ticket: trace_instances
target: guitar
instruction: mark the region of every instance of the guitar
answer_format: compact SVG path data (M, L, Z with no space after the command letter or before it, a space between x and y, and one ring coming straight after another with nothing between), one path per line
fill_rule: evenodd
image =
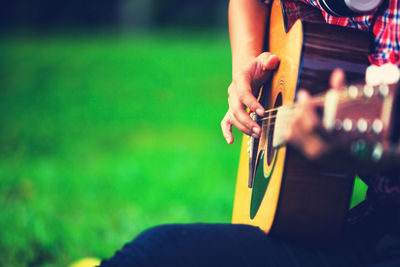
M282 10L281 0L274 0L271 8L269 24L269 42L266 49L280 58L280 64L271 81L260 89L258 100L266 108L266 115L262 117L252 114L253 119L261 126L262 132L259 139L247 136L243 137L236 188L232 222L255 225L267 233L294 238L321 239L334 239L340 236L341 229L345 215L348 210L354 181L355 173L340 171L308 160L295 150L285 145L282 136L286 121L296 110L295 99L298 88L305 88L323 108L323 127L345 148L349 148L353 157L379 166L380 162L384 161L399 137L399 126L394 123L394 115L399 108L393 106L395 102L397 85L393 82L374 86L353 83L363 80L368 63L367 56L369 49L368 34L353 29L320 23L314 23L299 19L290 26ZM323 95L327 88L330 74L334 68L342 68L346 73L347 81L354 85L338 92L330 91Z

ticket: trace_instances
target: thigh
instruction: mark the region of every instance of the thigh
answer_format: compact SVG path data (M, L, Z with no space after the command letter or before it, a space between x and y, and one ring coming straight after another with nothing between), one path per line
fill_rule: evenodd
M351 241L343 241L332 243L299 242L270 237L263 233L259 228L247 225L217 224L175 224L155 227L144 232L131 242L126 245L109 260L103 261L101 266L366 266L369 260L368 255L362 245Z
M391 260L382 262L377 264L371 265L369 266L372 267L396 267L400 266L400 259L395 259L397 260Z

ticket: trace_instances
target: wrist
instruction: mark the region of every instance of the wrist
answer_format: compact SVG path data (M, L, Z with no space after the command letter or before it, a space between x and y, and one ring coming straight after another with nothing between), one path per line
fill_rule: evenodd
M243 75L243 72L249 68L249 64L250 65L254 62L258 55L246 55L248 56L243 56L232 63L232 80L238 79L237 78L237 77Z

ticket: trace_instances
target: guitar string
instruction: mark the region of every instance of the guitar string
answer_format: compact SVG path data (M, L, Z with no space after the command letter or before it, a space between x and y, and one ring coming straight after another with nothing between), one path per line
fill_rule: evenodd
M294 104L289 104L282 106L281 106L271 109L265 111L265 115L270 114L275 111L278 111L283 108L292 109L297 107L299 105L296 103L292 103ZM341 98L343 99L338 99L341 100L348 98L347 99L349 98L345 97ZM323 104L319 102L315 103L313 104ZM343 103L342 105L349 104L347 103ZM351 102L353 102L352 100Z
M322 102L320 102L325 100L326 93L321 93L316 95L311 99L311 103L314 104L322 104ZM265 111L265 114L270 113L284 107L292 108L294 105L294 107L298 105L297 103L289 103L291 104L287 104L287 105L269 109ZM343 89L338 92L339 96L339 99L337 100L349 99L348 93L346 89Z
M292 109L285 114L278 114L276 113L267 117L263 117L259 119L255 120L253 120L257 122L264 121L269 119L280 118L284 118L293 116ZM347 104L342 104L341 108L342 107L347 107L355 104L357 103L345 103Z
M287 118L292 116L292 114L288 114L282 115L281 113L280 118L282 118L286 120L282 122L284 123L281 123L282 126L279 128L274 128L274 132L276 130L284 130L288 123ZM273 126L275 126L276 122L276 120L270 121L264 126L270 128ZM277 115L273 115L273 116L263 118L257 121L267 120L269 119L273 119L277 117ZM358 103L353 103L356 101L352 101L348 103L345 104L349 105L353 105Z
M270 119L275 119L273 122L272 120L268 122L268 125L271 125L275 123L278 116L274 115L276 116L272 116L257 120L255 121L258 122L266 121ZM279 117L279 118L284 120L284 122L282 123L287 124L288 122L288 120L286 120L294 115L292 114L290 114L282 115L282 113Z
M297 104L294 103L294 104L287 105L278 107L270 110L272 110L273 111L267 110L271 112L264 112L269 115L270 114L275 111L278 112L280 109L285 108L289 109L289 112L293 111L291 110L297 107ZM272 118L276 118L278 116L275 112L275 114L268 117L263 117L259 119L255 120L256 122L261 121ZM355 99L354 101L350 101L346 103L342 103L341 106L342 107L346 107L357 104L359 103L353 103L357 100ZM292 113L288 114L286 114L284 115L280 114L279 116L282 117L288 116L292 116Z
M297 103L292 103L274 108L269 109L264 112L266 113L270 113L279 109L283 107L292 108L298 105ZM318 94L314 96L311 101L312 103L315 102L314 104L318 104L318 101L320 101L324 99L325 94Z
M274 132L277 130L281 130L286 127L288 123L287 118L292 116L293 114L291 112L293 108L297 108L295 107L299 105L296 103L292 103L287 105L274 108L273 108L266 111L264 113L272 116L264 117L260 118L262 119L255 120L256 122L277 118L278 116L278 111L283 108L287 108L289 109L289 114L279 114L280 118L282 118L286 119L283 124L280 128L275 128L276 120L272 121L272 120L268 121L267 125L266 125L270 130L272 126L273 128L274 126ZM341 107L346 107L358 104L356 101L358 99L353 99L349 98L348 93L349 92L344 91L340 92L339 93L339 99L337 100L350 99L350 101L341 104ZM311 100L313 102L322 104L323 103L317 101L319 101L324 100L325 94L323 94L323 95L315 97ZM274 112L277 112L273 115L271 115Z

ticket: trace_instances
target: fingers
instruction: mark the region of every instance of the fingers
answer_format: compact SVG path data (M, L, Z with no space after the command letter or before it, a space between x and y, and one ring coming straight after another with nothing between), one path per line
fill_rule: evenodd
M287 142L291 142L296 144L302 148L304 141L302 141L309 138L307 137L313 135L317 126L318 126L319 120L317 116L311 107L305 106L300 106L288 124L285 134L285 139Z
M330 148L330 146L316 131L320 122L310 102L311 98L307 92L300 90L297 96L300 107L300 110L294 118L289 127L290 129L286 139L301 150L306 157L310 159L316 159L326 153ZM341 69L335 69L330 76L330 87L335 90L340 90L345 83L345 72Z
M315 160L319 158L323 155L329 150L329 146L326 143L319 135L315 134L312 135L311 135L305 140L305 144L308 144L304 146L303 147L304 154L308 159L312 160Z
M228 111L221 122L221 127L223 135L228 144L232 144L234 140L232 133L232 125L230 121L230 116L231 118L230 112Z
M332 89L340 90L341 88L345 83L345 74L343 70L338 68L332 72L332 73L330 77L330 85Z
M330 149L330 145L322 137L317 131L320 125L320 121L311 102L311 97L305 90L300 90L297 94L298 109L288 126L285 136L286 142L290 143L299 149L308 159L315 159L326 153ZM335 90L340 90L345 83L345 73L340 69L335 69L332 73L330 79L330 87Z
M243 98L243 102L245 106L249 107L251 111L255 112L256 114L260 116L264 116L265 112L265 110L259 103L252 95L247 95Z
M238 72L234 74L234 79L228 89L229 99L228 97L229 109L223 120L221 122L221 126L223 134L228 143L233 143L232 126L234 126L244 133L252 136L256 138L259 138L261 131L260 127L249 115L246 111L247 106L251 112L254 112L260 116L265 116L265 109L257 100L257 98L253 95L253 91L256 92L261 86L270 77L271 71L277 67L279 63L279 58L276 56L266 52L253 59L250 63Z
M257 112L258 115L263 116L264 114L264 109L262 105L258 102L256 98L252 93L252 89L250 85L250 81L248 81L244 79L240 79L238 82L231 84L231 85L228 89L230 103L231 105L231 102L237 106L242 105L249 108L252 112Z
M309 159L314 160L318 158L324 154L329 150L329 146L319 135L314 132L310 132L309 134L304 134L304 131L302 137L299 139L294 139L293 132L289 135L285 136L290 138L290 142L288 142L298 149Z
M261 130L259 125L253 120L245 110L243 105L241 104L237 101L231 101L231 99L229 99L230 110L231 117L230 115L230 120L232 124L242 132L248 135L250 135L256 138L258 138Z
M254 120L250 118L249 114L246 112L245 108L248 107L252 112L256 112L258 115L263 116L265 111L263 107L251 93L251 88L247 86L244 82L240 88L236 83L232 83L228 90L229 94L228 103L229 101L230 119L230 123L244 133L258 138L261 131L260 127ZM243 89L247 87L247 89Z
M306 91L302 89L301 88L297 94L297 103L302 106L307 105L309 100L311 100L311 98L310 94Z
M234 140L232 132L232 125L233 125L239 130L248 135L252 135L253 137L258 138L260 133L261 129L257 129L255 128L251 129L243 124L233 116L232 110L228 110L228 111L225 116L221 122L221 127L223 135L228 144L232 144Z
M311 96L305 91L302 90L298 92L297 97L298 109L292 119L288 126L284 137L286 142L288 142L298 148L307 158L311 159L315 159L324 154L328 150L328 146L326 143L316 131L320 123L320 121L317 115L311 102Z
M243 124L233 116L231 118L231 123L239 130L244 133L248 135L250 135L256 138L259 138L260 131L261 131L260 127L256 128L256 127L251 128L248 126Z
M268 52L264 52L257 57L257 59L261 65L263 71L270 70L274 70L278 65L280 60L279 59L276 55L271 54Z

